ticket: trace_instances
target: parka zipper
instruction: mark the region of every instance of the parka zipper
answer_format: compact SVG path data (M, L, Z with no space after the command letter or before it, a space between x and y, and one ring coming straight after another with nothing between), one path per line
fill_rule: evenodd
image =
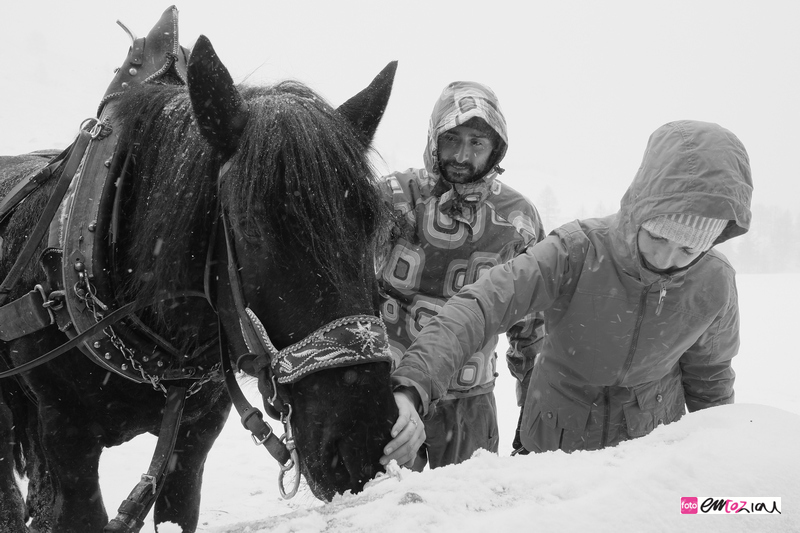
M647 300L647 296L652 285L652 284L643 289L640 297L639 310L636 321L628 354L621 373L615 385L618 386L627 374L631 365L638 343L638 339L640 332L641 325L643 321L645 313Z
M660 282L660 291L659 298L657 306L655 313L656 316L660 316L661 311L663 306L663 302L667 292L667 280L663 279Z

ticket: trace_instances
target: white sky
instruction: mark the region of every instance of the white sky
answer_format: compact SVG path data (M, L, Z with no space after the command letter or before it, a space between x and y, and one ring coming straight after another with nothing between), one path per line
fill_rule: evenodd
M469 79L486 83L497 92L509 123L510 143L504 179L536 202L547 185L554 191L562 211L575 215L612 213L638 167L649 133L667 121L685 118L717 122L737 134L750 152L755 184L754 202L786 208L795 206L800 193L800 177L794 160L800 141L800 3L790 0L567 1L463 0L457 2L350 0L328 1L211 1L179 3L181 44L189 49L201 32L209 37L236 81L266 83L289 77L305 81L337 106L366 85L389 60L400 60L394 92L375 144L385 162L382 172L421 166L428 120L435 100L448 81ZM124 61L130 40L114 22L119 19L140 36L145 36L169 4L150 0L58 2L7 2L0 10L0 55L3 73L0 79L0 155L67 145L83 118L91 117L115 70Z

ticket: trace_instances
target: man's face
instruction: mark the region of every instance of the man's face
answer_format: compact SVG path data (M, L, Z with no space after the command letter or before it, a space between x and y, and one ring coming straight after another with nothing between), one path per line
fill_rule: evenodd
M453 128L441 134L438 139L438 152L440 169L444 177L448 182L462 184L471 182L481 177L486 173L489 160L495 145L494 139L491 135L472 127L461 125Z

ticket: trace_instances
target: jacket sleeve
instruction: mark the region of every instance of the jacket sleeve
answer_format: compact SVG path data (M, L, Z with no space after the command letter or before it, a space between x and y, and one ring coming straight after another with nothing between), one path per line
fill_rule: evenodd
M518 406L523 407L529 380L536 358L541 351L545 333L543 315L540 311L526 315L524 319L511 327L506 334L509 346L506 352L506 362L510 372L516 380L516 394ZM533 204L526 204L535 228L534 235L531 244L542 241L545 236L543 225L538 212Z
M446 394L451 379L463 365L484 343L484 339L508 330L527 315L548 309L558 295L564 272L568 270L568 254L564 244L559 237L552 235L508 262L490 269L475 282L466 286L446 303L437 315L426 325L406 352L392 375L395 386L411 386L417 389L422 401L423 414L427 413L428 406Z
M516 379L516 393L518 406L523 407L528 381L537 356L541 351L544 340L544 320L541 312L535 312L528 315L520 322L511 327L506 334L508 339L509 347L506 353L506 362L511 373Z
M739 310L735 282L732 281L731 295L727 308L715 319L711 325L691 348L684 353L680 360L682 379L687 408L691 412L714 406L734 403L734 387L735 373L731 365L732 358L737 354L739 346Z

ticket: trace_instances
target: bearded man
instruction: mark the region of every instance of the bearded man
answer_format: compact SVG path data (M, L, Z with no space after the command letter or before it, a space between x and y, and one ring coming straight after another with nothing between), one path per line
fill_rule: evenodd
M485 270L506 262L545 237L541 220L535 207L525 197L497 179L504 170L499 166L508 148L507 125L495 93L487 86L473 82L459 81L448 84L436 103L431 116L423 168L394 173L382 179L385 194L395 213L395 224L379 277L383 298L381 310L396 366L424 326L461 288L476 281ZM432 468L462 462L480 448L497 453L499 443L496 405L493 392L496 376L498 336L492 336L477 349L447 385L447 392L427 411L422 429L408 413L429 402L401 376L393 376L400 415L391 436L396 438L385 447L384 465L393 459L420 472L427 463ZM510 347L506 355L509 368L518 381L518 403L522 405L529 375L543 338L541 315L532 314L519 321L507 333ZM443 354L438 354L426 362L432 369L451 360ZM424 440L416 454L407 451Z

